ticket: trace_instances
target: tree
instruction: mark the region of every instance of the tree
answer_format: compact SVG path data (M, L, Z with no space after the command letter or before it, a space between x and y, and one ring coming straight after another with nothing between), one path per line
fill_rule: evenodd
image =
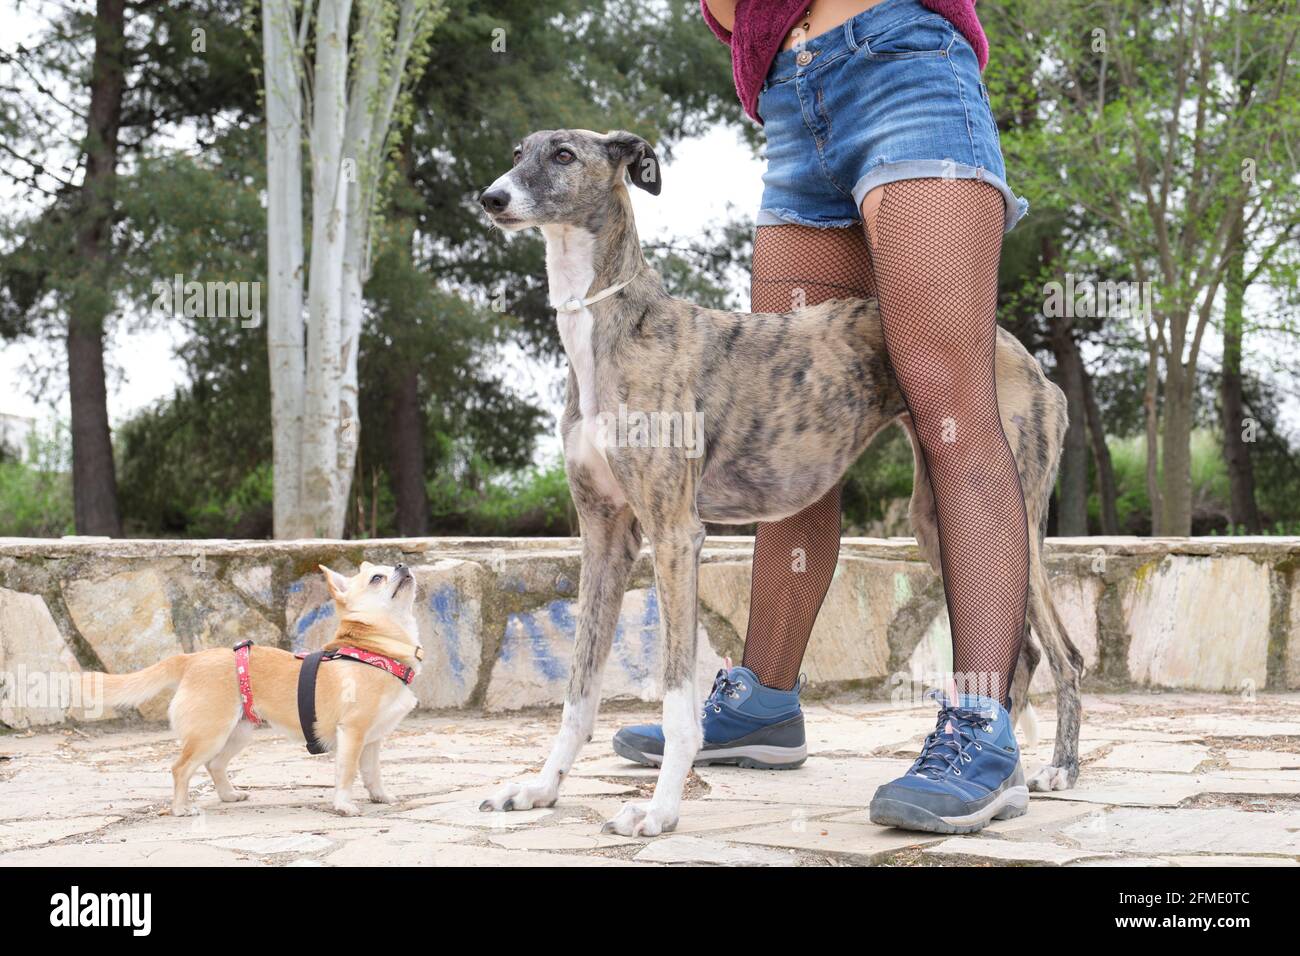
M111 298L104 296L102 282L104 267L110 260L107 249L113 214L113 200L118 158L118 140L124 84L125 0L97 0L87 133L84 143L85 169L77 215L76 254L87 270L79 287L70 298L67 343L72 430L75 523L79 533L117 536L121 534L112 446L109 429L103 355L104 320L111 307Z
M1197 0L1155 3L1108 0L1084 7L1062 0L1017 7L1019 32L1036 45L1036 56L1009 93L1024 102L1039 101L1040 135L1022 138L1010 148L1017 167L1029 175L1027 186L1091 217L1126 265L1130 278L1151 291L1151 313L1133 316L1147 355L1143 400L1148 453L1147 474L1156 534L1188 534L1192 515L1190 442L1202 349L1233 254L1233 222L1242 219L1242 241L1257 266L1291 255L1300 187L1286 149L1300 131L1300 73L1295 63L1300 17L1294 2L1250 4ZM1258 57L1270 63L1268 74L1258 85L1245 89L1246 66Z
M362 288L369 274L371 226L402 92L424 67L423 47L441 13L437 0L359 0L355 44L350 37L351 0L320 0L314 12L309 0L297 11L288 0L265 0L263 11L263 56L267 117L268 240L268 326L275 475L275 532L278 537L338 537L343 533L359 431L357 364L363 316ZM303 100L309 100L310 125L305 131L310 153L311 239L306 295L307 317L302 310L303 225L301 211ZM314 33L314 56L310 68L305 64Z
M22 187L30 203L6 223L6 250L0 260L0 334L10 338L29 335L62 339L66 348L71 403L75 525L80 534L121 534L114 459L108 418L103 345L110 324L131 306L122 300L121 248L132 239L119 211L120 167L145 155L153 142L187 122L199 140L221 116L238 116L245 104L247 83L232 83L231 62L239 62L238 3L216 0L160 4L144 0L97 0L94 14L61 6L36 43L0 52L7 73L0 147L8 157L2 173ZM206 34L212 33L213 55L207 53Z
M1232 210L1227 239L1227 258L1223 315L1223 357L1219 399L1224 452L1229 481L1229 511L1231 526L1258 534L1262 526L1256 499L1255 470L1250 448L1259 423L1247 415L1243 371L1243 341L1246 329L1245 301L1247 289L1271 263L1266 257L1248 267L1245 209L1247 201L1243 200ZM1237 86L1238 110L1249 109L1259 82L1264 82L1276 67L1269 55L1276 49L1267 49L1243 61L1241 48L1234 50L1234 71L1240 78ZM1300 226L1299 218L1283 228L1285 233L1294 237ZM1249 193L1249 179L1243 175L1239 189ZM1258 5L1247 2L1247 11Z

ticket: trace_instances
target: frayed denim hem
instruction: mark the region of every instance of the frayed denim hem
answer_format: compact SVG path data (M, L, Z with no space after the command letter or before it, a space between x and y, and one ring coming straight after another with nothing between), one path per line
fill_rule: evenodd
M804 217L793 211L785 209L762 208L758 213L756 221L756 226L783 225L798 225L822 229L857 227L862 223L860 219L815 220Z
M973 179L985 182L995 187L1002 193L1006 206L1006 212L1004 232L1009 232L1027 213L1029 206L1028 201L1015 195L1003 179L986 169L946 160L908 160L880 164L859 179L852 192L856 206L860 209L865 196L872 190L888 183L912 179Z

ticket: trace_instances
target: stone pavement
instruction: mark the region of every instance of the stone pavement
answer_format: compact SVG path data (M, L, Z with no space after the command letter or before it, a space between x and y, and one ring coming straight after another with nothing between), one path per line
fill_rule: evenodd
M618 725L652 715L646 704L609 706L556 807L509 814L480 813L476 805L495 784L537 768L559 717L556 709L502 715L416 713L389 740L383 763L388 788L400 801L388 807L361 802L363 816L343 819L326 811L332 777L330 757L309 758L302 746L262 729L230 768L234 783L252 794L247 803L220 804L206 775L195 776L198 817L166 816L175 748L165 726L136 722L0 734L0 865L554 865L1015 865L1108 866L1297 865L1300 861L1300 695L1125 694L1085 696L1081 780L1076 790L1032 797L1029 814L966 837L934 837L875 827L866 819L873 788L903 771L930 723L932 709L841 697L808 705L810 759L799 772L769 772L704 767L690 781L678 831L649 841L600 834L600 824L627 799L647 795L655 774L614 756L608 741ZM1049 759L1054 728L1049 702L1038 710L1042 742L1025 750L1027 773Z

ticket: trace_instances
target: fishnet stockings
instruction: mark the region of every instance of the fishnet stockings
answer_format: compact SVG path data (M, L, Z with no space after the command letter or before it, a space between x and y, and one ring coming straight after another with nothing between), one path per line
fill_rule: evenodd
M841 517L841 488L837 485L811 506L781 521L759 524L755 542L749 618L742 662L765 686L788 690L795 685L811 630L831 582L838 561ZM865 298L876 294L866 237L857 228L825 229L791 225L758 227L755 237L752 270L751 311L783 313L837 298Z
M936 503L942 571L953 641L954 679L959 692L984 694L1005 703L1024 631L1028 581L1028 527L1017 467L1000 422L995 380L997 278L1004 220L1004 202L993 186L973 180L920 179L886 184L877 214L868 229L888 356L912 417Z
M997 281L1004 215L1003 199L991 186L976 181L929 179L888 183L867 238L859 229L760 226L755 237L751 311L784 312L836 298L879 296L887 352L911 414L936 504L944 585L953 639L954 681L959 692L988 695L1006 704L1023 633L1028 582L1028 528L1018 473L1002 427L997 404L994 363ZM811 630L834 573L839 552L840 492L838 486L810 507L777 523L760 524L755 543L750 611L743 661L765 686L787 689L795 685Z

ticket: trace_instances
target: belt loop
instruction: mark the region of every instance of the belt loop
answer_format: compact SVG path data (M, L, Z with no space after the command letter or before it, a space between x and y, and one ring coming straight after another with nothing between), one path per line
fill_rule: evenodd
M844 22L843 27L844 40L850 50L857 52L859 45L855 35L854 22L858 17L855 15Z

